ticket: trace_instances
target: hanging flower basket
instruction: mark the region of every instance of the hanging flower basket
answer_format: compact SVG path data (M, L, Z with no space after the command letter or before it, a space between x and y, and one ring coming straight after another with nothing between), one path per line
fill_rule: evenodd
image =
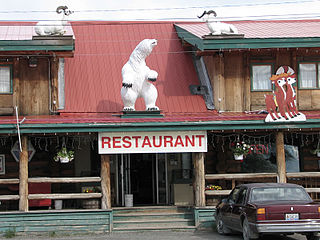
M242 161L244 157L244 155L243 154L239 155L234 154L234 158L235 160L239 160Z
M317 157L320 157L320 141L319 139L317 145L316 149L310 151L312 155L313 154L317 155Z
M62 147L57 153L57 154L54 158L55 161L58 162L60 161L62 163L67 163L71 162L74 158L74 151L70 150L68 151L66 147Z
M243 141L242 142L238 141L240 142L232 143L231 145L231 149L234 155L234 159L242 161L245 156L251 151L249 150L253 150L251 146Z

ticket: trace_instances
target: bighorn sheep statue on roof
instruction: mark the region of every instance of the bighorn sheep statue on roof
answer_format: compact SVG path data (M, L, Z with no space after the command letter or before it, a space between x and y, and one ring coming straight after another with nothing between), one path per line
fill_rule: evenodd
M203 18L203 19L207 24L208 27L211 33L211 35L231 34L238 34L238 30L237 29L234 25L226 23L223 23L214 19L217 15L215 11L211 10L209 11L204 11L202 15L197 17L199 18Z
M63 16L61 21L51 21L45 22L41 21L36 24L35 29L36 34L42 36L47 36L64 35L66 31L64 28L65 24L66 26L65 20L66 22L65 17L68 16L74 12L66 9L68 9L68 7L66 6L60 6L56 9L56 13L60 14L61 13L63 12Z
M121 95L124 106L123 111L135 111L135 104L136 100L140 97L144 98L145 103L147 111L156 111L160 109L155 105L157 99L158 93L156 88L151 82L155 82L159 74L155 71L150 69L146 64L146 59L151 53L153 49L157 44L157 39L144 39L138 44L131 54L127 63L123 66L122 71L122 82Z

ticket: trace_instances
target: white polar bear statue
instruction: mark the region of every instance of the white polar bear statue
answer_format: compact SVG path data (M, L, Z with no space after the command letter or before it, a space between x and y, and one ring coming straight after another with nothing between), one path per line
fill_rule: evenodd
M121 91L121 95L124 106L123 111L135 111L135 104L136 100L140 97L144 98L145 103L147 111L156 111L160 109L156 105L155 106L158 94L156 87L150 82L155 82L159 74L155 71L150 69L146 64L145 60L147 56L149 56L153 49L157 44L157 39L143 39L136 47L131 54L129 59L122 69L122 78L123 78Z

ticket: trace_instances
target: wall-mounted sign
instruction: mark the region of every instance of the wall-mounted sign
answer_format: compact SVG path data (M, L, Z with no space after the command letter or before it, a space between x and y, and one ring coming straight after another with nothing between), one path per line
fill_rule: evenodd
M282 66L277 69L276 75L274 75L270 78L271 82L274 86L273 94L265 95L266 108L269 113L265 119L265 122L287 122L306 121L306 116L302 113L298 111L296 101L296 89L295 85L296 81L296 76L295 72L291 67L287 66Z
M17 162L19 162L20 156L20 150L19 143L20 142L16 141L11 150L12 155L16 161ZM30 162L35 153L36 152L34 147L33 146L30 140L28 140L28 161Z
M207 135L206 131L179 131L171 132L113 132L99 133L98 138L99 150L99 154L110 154L131 153L135 153L178 152L207 152Z

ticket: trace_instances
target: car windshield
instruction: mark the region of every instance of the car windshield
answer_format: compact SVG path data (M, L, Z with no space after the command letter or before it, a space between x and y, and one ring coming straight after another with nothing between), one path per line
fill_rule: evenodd
M252 189L251 194L251 202L272 201L276 200L277 201L286 201L290 200L297 201L309 201L310 199L309 195L305 191L303 188L295 187L264 187L266 188L262 187L260 188L256 188Z

